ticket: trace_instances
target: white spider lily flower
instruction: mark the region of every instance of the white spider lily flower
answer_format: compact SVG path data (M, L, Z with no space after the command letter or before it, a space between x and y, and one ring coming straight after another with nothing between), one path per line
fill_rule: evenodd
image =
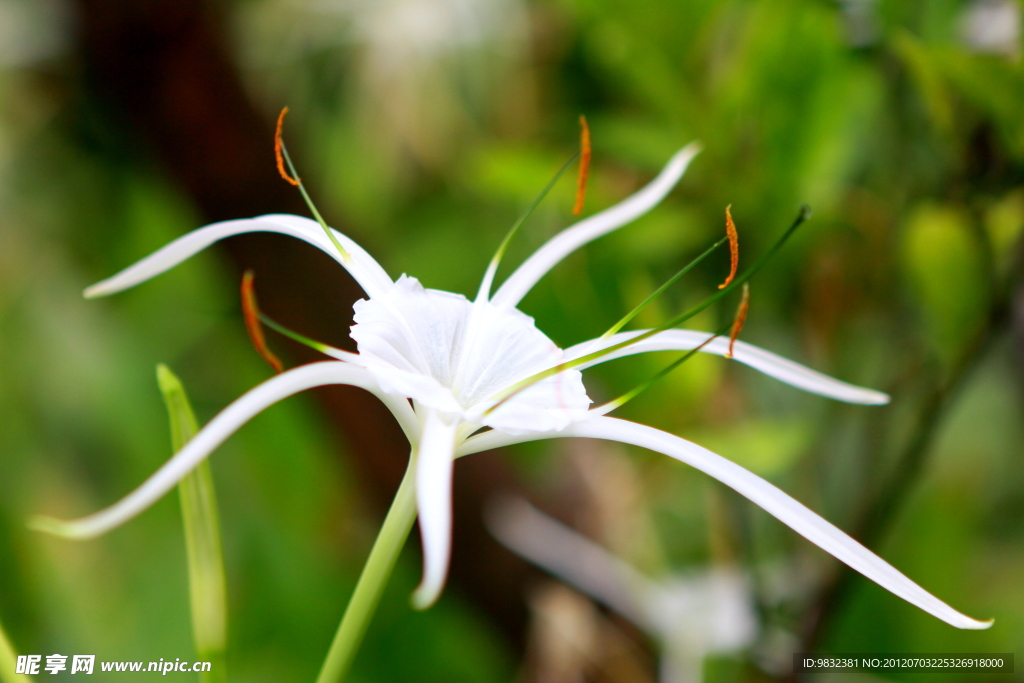
M446 580L451 540L451 477L454 458L504 445L540 439L575 436L614 440L658 451L695 466L743 494L814 543L895 594L959 628L985 628L990 624L969 618L940 601L849 536L771 484L730 461L669 433L591 411L579 369L568 369L511 394L508 390L526 378L614 342L608 339L585 342L565 353L535 327L533 319L514 308L539 279L573 250L636 219L659 203L678 181L699 148L693 144L679 151L653 181L629 198L570 227L546 242L489 297L493 263L475 302L457 294L423 288L416 279L404 275L394 282L371 256L345 235L332 231L345 252L338 251L317 222L293 215L272 215L212 224L183 236L120 273L86 290L87 297L112 294L159 274L220 239L247 232L278 232L307 241L336 259L360 283L368 298L357 302L352 333L360 353L327 350L337 360L304 365L270 379L232 403L142 485L119 502L92 515L69 522L37 517L34 528L79 539L101 534L135 516L168 491L246 421L282 398L315 386L345 384L363 387L380 398L396 417L411 444L416 470L416 502L424 551L424 574L413 601L423 608L435 602ZM875 405L889 401L884 394L843 383L749 345L737 343L736 359L803 390L846 402ZM696 348L707 334L669 329L594 362L640 351ZM712 341L699 350L724 356L728 345ZM611 339L624 339L641 333L627 331Z

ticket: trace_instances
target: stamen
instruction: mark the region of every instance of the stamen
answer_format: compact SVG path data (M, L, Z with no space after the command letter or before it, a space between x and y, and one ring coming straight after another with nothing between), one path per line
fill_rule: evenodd
M749 300L750 288L748 282L744 282L742 289L742 296L732 327L730 334L730 340L728 350L724 356L727 360L733 358L734 345L736 340L742 329L746 319L749 307Z
M739 256L738 241L738 233L731 215L731 204L725 208L727 238L729 239L730 253L730 271L724 283L719 285L719 289L723 289L729 285L733 280L737 272Z
M279 115L275 135L275 154L278 171L284 179L298 188L307 206L341 256L342 260L347 263L351 262L351 257L347 250L342 246L316 207L300 179L283 140L282 131L284 118L288 111L288 107L284 107ZM288 172L284 171L287 164Z
M634 318L649 304L666 290L679 279L702 261L726 241L727 237L721 239L679 271L650 295L643 301L602 335L599 339L605 339L610 337L619 331Z
M776 242L751 266L725 288L708 297L701 303L661 325L622 342L566 362L537 373L500 391L490 399L497 402L486 410L484 414L490 414L511 398L530 386L567 370L592 362L617 351L645 340L663 331L677 326L711 306L741 284L746 282L778 252L801 224L811 217L811 210L809 206L803 205L794 221Z
M518 230L555 185L562 176L576 160L581 155L578 151L564 164L512 226L504 237L490 263L478 291L477 301L485 300L489 295L497 269L512 239Z
M573 215L578 215L582 213L584 205L589 169L591 158L591 148L590 131L585 116L581 114L579 118L581 129L580 162L576 198L574 207L572 211Z
M276 332L306 346L331 357L338 359L352 362L358 360L358 354L343 350L315 340L305 336L286 327L277 322L260 312L258 316L259 321Z
M284 158L282 152L283 147L282 132L284 120L289 109L286 105L281 111L277 120L275 135L275 158L278 171L282 178L294 186L300 186L300 180L289 175L285 168Z
M266 344L259 318L259 311L253 286L254 274L252 270L246 270L243 276L241 286L241 297L245 324L251 340L256 349L266 362L272 366L276 373L280 374L284 370L283 365L279 358L270 351Z
M722 335L728 326L724 326L717 332L711 335L700 345L692 349L641 384L617 398L595 408L590 411L600 415L604 415L620 407L640 394L660 379L668 374L699 352L712 341Z

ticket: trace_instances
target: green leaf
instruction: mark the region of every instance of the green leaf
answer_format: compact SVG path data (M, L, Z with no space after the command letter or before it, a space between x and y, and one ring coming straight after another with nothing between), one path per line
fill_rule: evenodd
M188 565L193 636L197 655L201 660L212 662L211 671L200 674L200 682L213 683L226 680L225 653L227 637L227 611L226 582L214 485L209 464L205 461L181 481L178 487L182 510ZM182 384L166 365L160 364L157 368L157 378L169 414L173 451L177 452L198 432L198 425Z
M1024 191L1014 190L999 200L986 211L984 224L993 252L997 268L1003 272L1011 263L1014 249L1024 233Z

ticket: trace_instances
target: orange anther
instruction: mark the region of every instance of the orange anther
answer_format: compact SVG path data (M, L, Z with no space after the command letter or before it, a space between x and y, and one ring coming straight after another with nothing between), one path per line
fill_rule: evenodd
M736 340L742 329L746 319L749 307L749 285L744 282L742 290L742 297L730 334L729 348L724 357L728 359L733 358L734 345Z
M737 273L739 253L738 246L738 235L736 227L731 216L731 204L725 208L726 222L726 227L730 251L730 271L724 283L720 284L718 289L723 289L731 283Z
M284 370L281 360L269 350L266 344L259 318L259 311L253 286L254 274L252 270L246 270L243 276L241 286L241 293L244 321L251 340L257 351L273 368L278 374Z
M585 116L580 115L579 119L581 127L581 142L579 171L576 198L574 207L572 212L575 216L581 214L583 210L591 158L591 148L590 131Z
M286 105L281 111L277 120L275 136L275 155L277 168L282 178L294 186L298 186L300 182L299 180L290 176L286 170L282 150L283 143L282 140L282 132L284 119L289 110Z

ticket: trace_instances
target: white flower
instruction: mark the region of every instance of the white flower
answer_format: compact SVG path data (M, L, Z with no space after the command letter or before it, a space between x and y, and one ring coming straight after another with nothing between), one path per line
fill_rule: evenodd
M675 185L698 150L693 144L679 151L651 183L621 203L580 222L550 239L489 296L492 267L475 302L460 295L423 288L417 280L404 275L394 282L374 259L343 233L332 233L347 253L340 253L317 222L288 214L214 223L184 236L113 277L86 290L86 296L102 296L131 287L175 265L218 240L241 233L265 231L291 235L319 247L346 268L368 295L356 304L353 331L359 354L327 349L336 360L303 365L264 382L228 406L149 479L118 503L87 517L69 522L39 521L35 527L78 538L97 536L133 517L162 496L245 422L280 399L318 385L347 384L364 388L380 398L394 414L410 442L415 463L416 502L424 551L424 577L413 599L423 608L437 599L447 575L451 533L451 483L454 458L531 440L565 437L608 439L654 450L696 467L741 493L818 546L902 598L956 627L979 629L991 624L971 619L941 602L853 539L773 485L723 457L669 433L591 410L578 368L566 370L508 397L507 389L538 372L639 335L640 331L620 333L608 339L587 341L563 352L515 307L541 277L575 249L635 219L656 205ZM799 388L842 401L873 405L887 403L887 395L846 384L742 342L735 343L734 359ZM706 342L707 333L673 329L664 331L586 364L579 369L625 355L658 350L690 350ZM717 339L702 347L701 351L725 356L729 340Z

